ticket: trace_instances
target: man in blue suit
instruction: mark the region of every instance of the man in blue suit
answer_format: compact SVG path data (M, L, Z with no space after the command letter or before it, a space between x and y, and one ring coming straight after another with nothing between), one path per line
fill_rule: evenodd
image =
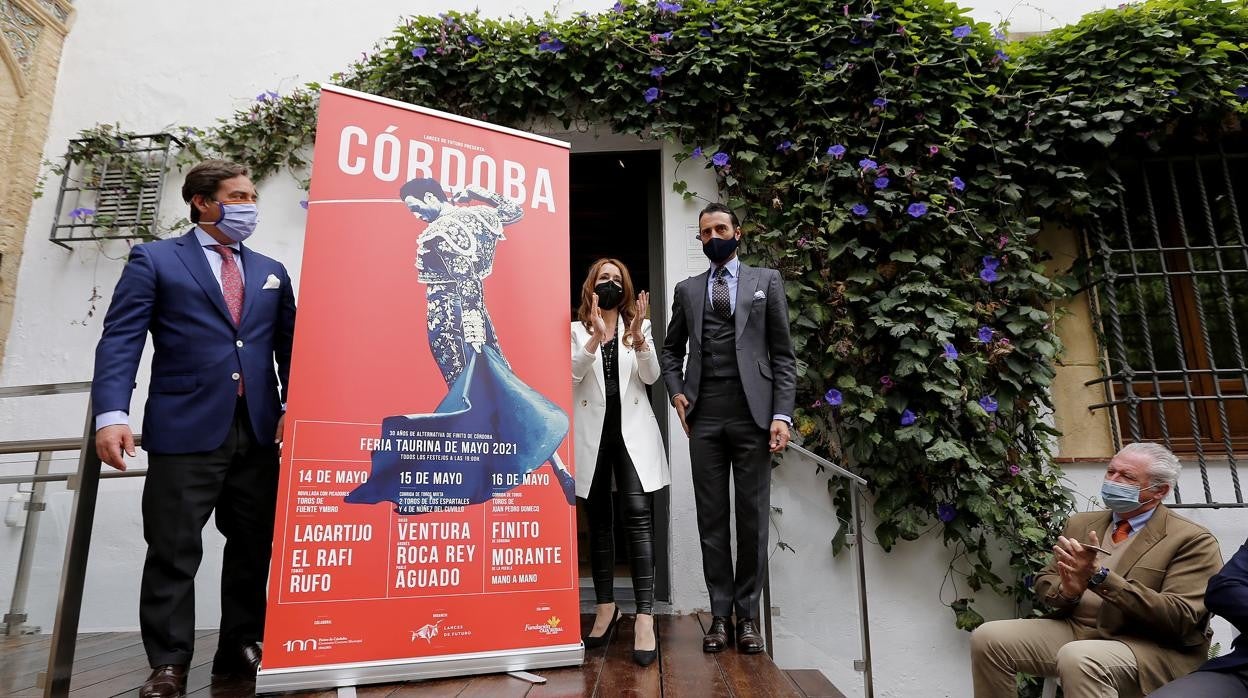
M1151 695L1157 698L1193 698L1211 696L1222 698L1248 698L1248 640L1245 635L1248 631L1248 542L1244 543L1218 574L1210 578L1205 595L1205 605L1211 612L1224 618L1232 624L1240 634L1234 640L1232 652L1208 661L1191 674L1173 681Z
M124 455L134 456L134 439L128 423L131 396L148 332L155 346L142 434L149 465L141 504L147 553L140 589L140 626L152 673L139 694L145 698L176 696L183 692L194 643L194 579L202 557L202 528L215 510L216 526L226 538L222 573L220 638L212 669L214 676L253 676L259 664L276 497L279 456L296 306L285 266L241 244L256 229L256 192L244 166L210 159L188 171L181 193L197 226L183 236L135 246L115 290L96 352L92 400L96 423L96 447L102 462L124 471Z

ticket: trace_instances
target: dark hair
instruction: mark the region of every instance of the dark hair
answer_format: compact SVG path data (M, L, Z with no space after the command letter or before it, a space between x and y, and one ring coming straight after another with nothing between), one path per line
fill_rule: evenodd
M242 165L224 160L214 159L204 161L194 166L187 173L182 188L182 196L185 202L190 204L190 220L195 223L199 222L199 212L191 201L194 195L201 195L208 198L215 196L222 181L249 174L248 168Z
M399 195L401 200L405 201L408 195L423 201L425 195L429 193L433 193L439 201L446 202L447 198L441 184L436 179L430 178L419 178L408 181L401 187Z
M739 219L733 210L724 204L717 202L713 202L704 207L698 215L698 220L699 226L702 217L708 214L715 213L727 213L734 228L740 227Z
M626 328L631 322L636 313L636 303L633 284L628 269L620 260L612 258L600 258L591 265L589 272L582 286L581 302L577 312L577 317L587 330L593 331L590 315L595 294L596 279L604 265L611 264L617 266L620 270L623 293L623 297L618 309ZM629 338L625 337L622 341L628 346Z

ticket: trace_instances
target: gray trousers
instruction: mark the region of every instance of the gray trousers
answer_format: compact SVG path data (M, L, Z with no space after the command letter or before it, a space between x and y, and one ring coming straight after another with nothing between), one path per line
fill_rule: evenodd
M758 619L761 593L766 571L770 505L770 474L769 431L758 427L750 413L740 382L736 380L705 380L700 387L695 411L690 417L690 455L704 572L713 615L730 616L735 611L737 619ZM730 545L730 504L734 504L737 551L735 574ZM730 480L736 498L730 501Z

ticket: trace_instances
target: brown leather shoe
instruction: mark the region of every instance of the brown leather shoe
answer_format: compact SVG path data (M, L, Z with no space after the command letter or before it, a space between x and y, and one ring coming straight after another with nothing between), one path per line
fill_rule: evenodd
M745 654L755 654L764 651L764 642L762 637L754 620L750 619L740 619L738 623L736 640L738 652Z
M703 651L707 653L715 653L723 651L727 646L730 640L732 634L731 621L728 617L720 616L714 616L710 627L703 639Z
M162 665L155 667L140 691L140 698L176 698L185 694L186 685L187 669L186 665Z
M252 642L226 649L219 648L212 664L211 672L214 677L254 679L261 663L262 657L262 645L258 642Z

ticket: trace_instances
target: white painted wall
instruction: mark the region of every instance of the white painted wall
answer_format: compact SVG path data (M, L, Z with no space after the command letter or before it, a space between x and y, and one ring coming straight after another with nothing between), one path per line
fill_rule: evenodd
M79 129L117 120L128 130L157 131L170 124L210 124L269 88L283 92L305 81L324 79L388 33L401 14L442 12L446 5L396 0L352 4L349 21L341 20L342 4L328 0L273 1L209 10L157 0L118 3L83 2L65 50L45 157L56 160ZM777 659L783 667L819 668L847 692L860 683L851 663L860 656L852 558L832 559L829 542L837 523L822 480L806 462L791 457L775 474L773 502L785 512L774 521L780 536L797 550L775 552L772 561ZM46 241L56 198L52 195L35 201L20 274L17 309L0 377L0 385L89 380L100 321L127 251L124 242L64 250ZM939 605L956 597L941 587L949 555L933 534L884 554L870 543L866 548L877 696L969 696L966 634L953 628L952 614ZM83 631L129 628L136 626L138 579L143 553L139 508L141 480L107 480L102 488L82 619ZM672 468L671 557L674 607L681 611L706 608L687 450L674 416L669 414ZM283 174L263 184L264 219L253 246L287 263L298 286L304 219L301 190ZM663 182L666 287L701 269L690 265L687 247L699 202L685 202L669 188L676 175L686 179L694 191L712 192L710 175L687 164L676 173L670 161L676 146L665 144ZM0 440L81 434L85 399L79 396L0 401ZM40 533L29 608L34 624L51 625L71 494L54 485ZM1032 32L1104 4L1085 0L1045 0L1043 13L1033 5L1017 5L1011 30ZM217 622L221 539L209 525L197 607L201 626ZM1248 535L1248 521L1230 511L1192 515L1218 533L1227 555ZM22 529L0 527L0 604L6 608ZM574 150L651 147L626 138L560 133L574 143ZM1080 466L1069 468L1075 489L1089 495L1099 488L1100 468ZM990 22L1015 3L986 0L974 4L975 17ZM183 215L176 175L169 180L164 215L171 220ZM520 13L523 4L486 0L478 4L487 15ZM132 423L139 425L146 386L146 364L141 372ZM602 9L611 4L606 0L560 5L559 12ZM1011 611L1003 601L983 600L980 608L1002 618ZM75 455L59 453L54 470L72 470ZM94 290L103 296L93 317L85 317ZM0 465L0 473L30 472L27 464ZM1197 492L1196 474L1188 473L1183 481ZM0 504L14 490L0 487ZM146 467L141 451L132 467ZM530 4L531 15L547 9Z

